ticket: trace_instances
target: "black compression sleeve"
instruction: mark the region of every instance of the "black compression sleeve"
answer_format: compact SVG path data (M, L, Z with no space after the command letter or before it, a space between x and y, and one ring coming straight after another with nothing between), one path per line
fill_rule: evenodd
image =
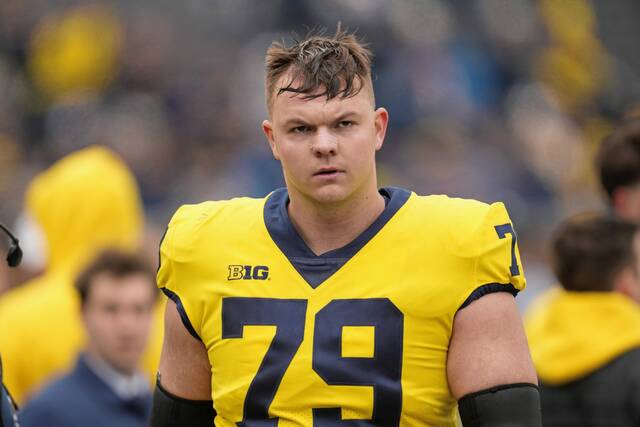
M150 427L212 427L216 414L211 400L204 401L183 399L170 393L163 388L158 378L156 384L153 399Z
M487 426L496 427L541 427L541 413L538 387L533 384L525 383L498 386L464 396L459 401L459 411L463 427L483 427Z

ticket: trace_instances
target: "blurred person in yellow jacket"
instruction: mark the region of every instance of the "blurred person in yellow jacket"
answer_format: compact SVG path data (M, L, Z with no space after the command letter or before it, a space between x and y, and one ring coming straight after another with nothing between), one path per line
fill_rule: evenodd
M139 194L135 179L122 160L106 148L93 146L78 151L64 158L36 177L28 187L25 204L26 213L41 230L45 240L47 262L45 272L37 278L0 297L0 352L3 356L5 381L18 403L22 403L47 380L71 367L86 340L79 314L79 303L73 287L74 278L96 254L106 248L136 249L140 243L143 226L143 213ZM161 310L160 306L143 364L150 377L155 374L161 343Z
M532 357L539 377L543 425L554 426L640 426L640 290L640 231L635 223L608 216L580 215L569 220L560 227L553 238L552 251L554 272L563 287L549 292L531 308L525 323Z

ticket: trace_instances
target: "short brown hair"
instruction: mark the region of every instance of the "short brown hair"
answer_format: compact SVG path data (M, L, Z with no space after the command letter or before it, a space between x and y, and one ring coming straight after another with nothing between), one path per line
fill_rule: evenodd
M371 70L372 54L367 45L359 40L354 33L342 30L340 23L334 36L325 36L323 31L313 31L303 39L295 42L292 46L286 47L284 42L273 42L267 51L265 63L266 67L265 89L268 109L271 110L275 97L284 92L290 92L307 95L303 99L311 99L326 96L328 100L338 96L345 98L357 95L363 86L371 83ZM281 77L287 73L291 73L289 81L276 92L275 86ZM322 88L323 92L315 93ZM299 86L294 87L297 81Z
M582 214L571 218L563 223L556 231L552 240L553 271L563 287L570 291L611 291L618 273L624 268L633 265L635 258L633 247L633 241L639 227L631 222L609 216Z
M80 297L82 307L84 307L88 299L91 288L96 277L102 274L118 279L134 275L142 275L147 277L153 289L155 294L157 290L155 283L155 276L146 262L138 256L133 254L115 250L106 250L93 260L76 279L75 285Z
M596 161L601 183L607 194L611 200L616 189L620 187L630 186L634 185L640 181L640 119L629 119L620 126L610 135L603 140L600 146Z

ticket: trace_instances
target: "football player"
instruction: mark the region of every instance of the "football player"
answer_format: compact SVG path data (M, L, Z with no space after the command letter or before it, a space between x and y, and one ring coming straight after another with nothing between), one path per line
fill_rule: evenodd
M352 34L339 30L334 36L311 35L289 47L274 42L266 53L266 94L269 117L261 125L274 157L281 162L286 186L261 199L241 198L180 207L171 221L162 244L158 284L172 301L167 307L165 336L152 415L152 426L219 426L260 426L415 425L456 426L456 407L465 426L540 426L537 380L513 295L526 286L513 226L503 205L436 196L424 197L400 188L377 188L375 155L384 142L389 115L385 108L376 108L371 76L371 52Z

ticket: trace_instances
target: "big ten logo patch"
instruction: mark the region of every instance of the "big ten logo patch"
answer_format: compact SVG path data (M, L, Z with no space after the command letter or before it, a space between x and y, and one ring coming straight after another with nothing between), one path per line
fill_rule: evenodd
M229 265L228 268L229 271L228 280L267 280L269 276L269 267L267 266L234 265Z

